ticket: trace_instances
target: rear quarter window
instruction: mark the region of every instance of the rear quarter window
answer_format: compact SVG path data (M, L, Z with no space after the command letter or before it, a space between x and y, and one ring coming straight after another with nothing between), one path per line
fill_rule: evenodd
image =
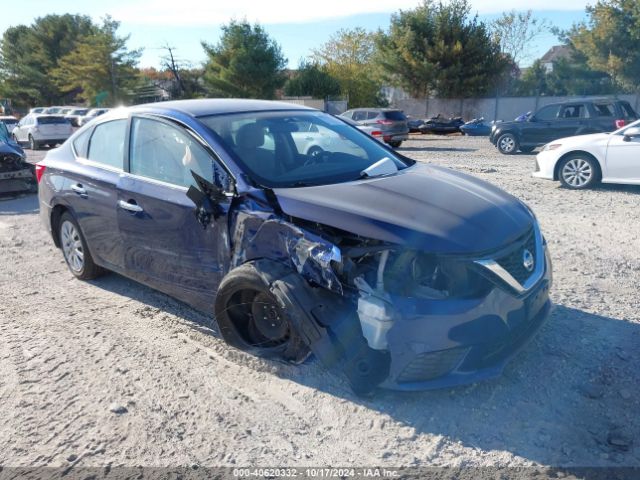
M637 114L628 102L621 102L620 106L622 110L623 117L627 120L635 120L638 118Z
M68 120L63 117L59 116L47 116L45 117L41 117L37 118L36 123L40 125L48 125L63 124L67 124Z
M596 116L601 117L614 117L614 107L613 103L594 103L594 109L596 113Z

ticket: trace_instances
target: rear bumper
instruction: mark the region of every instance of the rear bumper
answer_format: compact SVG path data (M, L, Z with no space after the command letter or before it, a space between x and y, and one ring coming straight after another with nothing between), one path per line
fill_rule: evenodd
M392 327L387 336L391 361L389 377L380 385L385 388L410 391L434 389L472 383L499 376L508 362L535 334L543 324L551 309L549 291L552 282L550 262L547 258L543 278L525 296L517 297L496 286L485 298L471 300L425 301L407 300L401 305L406 315Z

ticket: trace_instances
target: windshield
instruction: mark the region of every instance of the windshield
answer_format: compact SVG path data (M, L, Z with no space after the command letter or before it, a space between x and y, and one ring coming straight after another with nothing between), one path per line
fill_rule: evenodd
M333 116L319 112L286 111L282 112L253 112L203 117L198 118L216 133L224 146L233 156L246 173L258 184L271 188L315 185L346 182L361 178L361 172L387 156L400 170L407 167L412 163L401 159L374 139Z

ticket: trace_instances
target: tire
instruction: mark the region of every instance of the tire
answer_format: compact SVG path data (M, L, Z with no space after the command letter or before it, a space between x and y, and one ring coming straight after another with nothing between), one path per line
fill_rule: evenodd
M321 147L317 146L313 146L307 151L307 155L313 157L317 157L321 155L324 151Z
M66 262L72 274L79 279L84 280L90 280L98 277L104 273L103 269L95 264L89 250L85 239L75 219L68 211L62 214L58 224L58 234L61 247Z
M561 161L558 168L558 176L562 185L567 188L577 190L587 189L599 183L601 176L600 168L598 163L591 155L575 153L568 156Z
M286 310L282 309L276 296L270 291L269 286L258 271L254 263L248 263L231 271L223 280L217 292L215 304L215 316L222 336L227 343L234 347L262 357L279 358L292 363L301 363L309 356L310 352L308 347L293 327ZM281 266L272 262L259 262L262 269L274 267L274 272ZM275 276L279 276L276 271Z
M497 141L496 145L501 154L509 155L513 154L517 152L519 147L519 143L517 139L514 134L510 133L505 133L500 136Z
M39 145L34 139L32 135L30 134L28 138L29 142L29 148L32 150L37 150L39 149Z
M525 147L524 146L520 146L519 151L526 154L533 152L534 151L536 147L529 146Z
M392 148L399 148L401 146L402 142L403 141L392 141L388 143Z

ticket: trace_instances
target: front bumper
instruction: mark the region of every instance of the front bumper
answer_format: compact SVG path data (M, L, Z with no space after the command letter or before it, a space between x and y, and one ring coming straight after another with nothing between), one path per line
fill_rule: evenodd
M389 377L379 386L396 390L412 391L434 389L472 383L498 376L517 351L531 339L544 322L551 308L549 293L552 281L551 265L548 256L545 261L545 273L538 283L523 295L516 296L499 287L494 287L484 298L463 300L436 300L394 299L394 304L398 307L401 319L397 321L387 334L388 345L391 361Z
M555 167L558 160L558 154L554 150L549 151L547 150L539 153L536 157L534 169L532 173L533 177L551 180L555 180Z

